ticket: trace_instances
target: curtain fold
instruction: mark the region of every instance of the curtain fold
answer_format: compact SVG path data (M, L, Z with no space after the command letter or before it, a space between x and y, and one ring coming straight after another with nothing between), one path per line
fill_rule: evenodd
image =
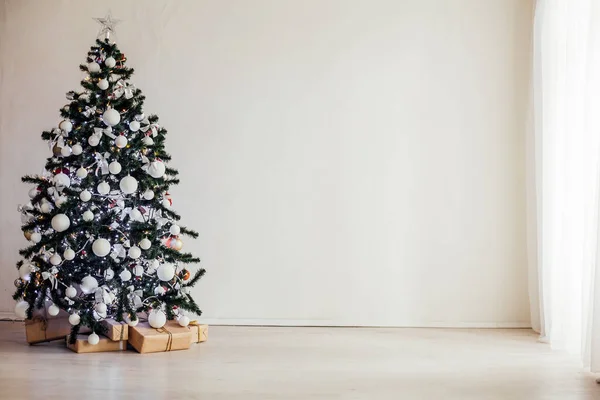
M550 343L552 347L581 355L585 366L596 372L600 372L600 262L599 257L600 117L600 4L595 0L538 0L536 4L533 40L533 118L527 141L528 163L528 231L530 274L530 296L533 327L540 332L541 339Z

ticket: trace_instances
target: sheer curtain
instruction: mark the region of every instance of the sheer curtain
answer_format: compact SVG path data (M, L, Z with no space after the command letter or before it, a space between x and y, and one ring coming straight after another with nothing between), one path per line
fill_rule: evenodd
M600 2L596 0L537 0L535 13L533 51L533 116L528 145L528 165L530 176L529 209L530 293L533 325L553 347L581 355L584 365L594 372L600 372L600 254L599 250L600 170Z

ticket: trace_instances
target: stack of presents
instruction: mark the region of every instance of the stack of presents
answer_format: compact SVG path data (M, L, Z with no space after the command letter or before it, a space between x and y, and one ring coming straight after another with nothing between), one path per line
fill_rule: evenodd
M89 344L87 335L91 333L90 328L82 328L76 338L75 343L70 343L69 337L72 327L66 315L62 312L54 318L41 314L36 315L30 320L25 321L27 343L32 344L57 340L64 340L68 348L78 353L83 353L117 351L125 351L130 347L141 353L149 353L182 350L187 350L194 344L206 341L208 337L208 326L200 324L196 321L191 321L188 326L182 327L175 321L169 321L161 328L157 329L153 328L146 322L139 322L136 326L131 326L124 322L120 322L110 319L102 320L102 332L96 332L100 337L98 344Z

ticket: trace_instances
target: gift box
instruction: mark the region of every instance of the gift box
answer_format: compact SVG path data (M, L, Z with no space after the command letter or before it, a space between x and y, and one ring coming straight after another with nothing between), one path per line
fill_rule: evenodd
M208 338L208 325L200 324L196 321L190 321L188 327L192 335L191 339L191 343L198 343L206 341Z
M71 333L72 326L68 320L68 314L62 310L57 316L53 317L46 315L45 310L34 310L33 318L25 321L26 341L31 344L63 339ZM80 333L88 333L92 331L86 327L81 327Z
M114 341L119 341L128 340L128 331L129 326L124 322L119 322L113 319L106 319L101 322L101 325L107 330L103 334L111 340Z
M98 343L94 345L88 344L88 335L77 335L76 342L70 345L68 337L66 340L67 347L73 351L77 353L109 352L112 351L122 351L126 350L127 346L127 341L114 341L110 339L105 337L101 337Z
M189 328L180 326L175 322L169 320L164 327L157 329L152 328L147 322L141 322L134 327L129 327L129 337L128 342L140 353L147 353L160 352L189 349L192 342L192 334Z

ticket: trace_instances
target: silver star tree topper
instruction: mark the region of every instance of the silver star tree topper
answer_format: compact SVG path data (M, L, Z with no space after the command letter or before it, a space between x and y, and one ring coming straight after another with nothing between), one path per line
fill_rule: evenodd
M95 20L100 24L101 24L101 28L98 34L98 38L102 36L106 39L110 39L110 34L115 32L114 29L117 24L121 22L121 20L113 19L110 10L106 16L107 17L101 18L92 18Z

